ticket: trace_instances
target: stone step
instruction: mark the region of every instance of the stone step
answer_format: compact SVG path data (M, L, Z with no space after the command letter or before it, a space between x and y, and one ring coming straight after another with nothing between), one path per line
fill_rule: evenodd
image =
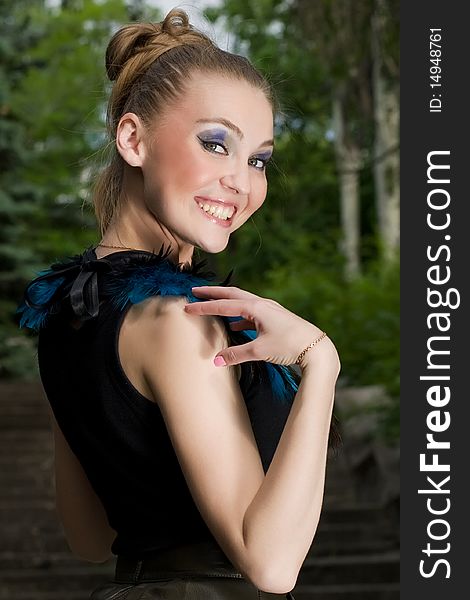
M76 568L81 569L88 564L76 558L70 551L64 538L62 538L62 548L52 551L48 549L38 549L36 552L32 550L31 544L21 552L14 550L0 551L0 580L5 571L25 570L29 570L33 571L38 570L49 570L51 573L61 569ZM110 573L113 571L115 559L110 559L109 566L104 568L108 568Z
M2 588L0 583L0 600L87 600L90 592L88 588L84 594L84 590L69 591L66 593L60 590L48 590L41 592L36 591L32 592L28 591L24 592L20 586L16 589L10 588Z
M390 520L383 507L376 503L348 504L345 503L340 506L331 506L325 505L321 514L320 523L326 525L353 523L356 524L363 524L367 526L374 527L387 525Z
M31 530L28 536L20 538L9 538L2 539L0 546L0 572L8 568L36 567L38 563L42 564L52 562L48 555L69 555L70 560L76 560L74 556L72 555L63 533L59 531L52 535L45 535L39 530Z
M21 455L11 455L7 456L4 454L0 456L0 478L5 474L26 470L35 470L39 466L43 467L47 465L52 468L54 459L52 449L53 445L52 442L46 450L48 451L30 453Z
M32 395L27 395L5 394L2 390L0 401L0 415L13 413L18 410L29 410L31 412L39 412L47 414L49 409L49 404L47 399L45 396L36 394ZM3 387L3 381L2 383L2 389Z
M395 550L390 552L364 555L343 555L323 557L308 555L305 561L298 580L298 584L310 584L314 582L318 584L331 585L339 583L348 584L392 582L399 581L399 552Z
M29 474L23 473L13 473L0 476L0 497L9 498L14 498L21 495L36 496L44 494L49 495L53 493L53 474L48 470L37 470Z
M352 524L330 525L319 525L312 544L312 549L317 547L330 549L337 548L343 548L342 553L347 548L351 549L356 547L358 552L367 547L398 547L399 532L394 528L380 528L372 527L350 523Z
M34 401L42 402L45 396L42 386L39 379L33 381L9 380L1 380L0 396L3 403L7 403L26 402L36 400Z
M52 512L56 510L55 501L54 497L40 498L18 498L14 501L0 497L0 532L5 523L14 522L19 523L26 518L28 522L33 523L41 522L47 512Z
M28 430L18 429L8 429L2 430L0 440L1 445L7 446L13 442L18 443L21 449L23 443L27 444L34 440L37 442L42 443L52 439L51 433L49 428L35 428L35 427ZM11 447L12 451L15 448Z
M364 540L345 541L339 538L325 542L313 543L309 553L312 556L322 556L359 555L378 554L395 551L397 547L397 543L395 539L386 539L373 541Z
M53 448L53 438L50 430L46 429L33 428L28 430L5 430L1 432L0 441L0 449L7 451L9 455L14 456L18 455L20 451L28 451L32 450L31 454L35 454L34 450L44 451L49 448ZM3 450L0 455L5 456Z
M38 468L29 472L20 470L0 475L0 495L7 499L10 497L16 496L23 490L25 494L31 496L42 490L49 492L53 486L53 475L50 468L44 469Z
M89 588L82 590L69 591L65 593L61 590L55 590L53 589L40 592L41 591L23 591L20 586L14 589L12 587L6 588L2 588L0 583L0 600L87 600L91 591Z
M112 576L113 569L108 564L98 565L91 563L84 563L83 566L66 567L58 569L16 569L2 572L2 578L0 586L0 598L11 600L16 600L15 592L20 589L24 595L28 594L45 593L51 590L61 590L64 600L69 592L85 592L90 593L96 586L109 580ZM7 589L10 596L5 595ZM84 593L83 598L88 597Z
M34 416L49 416L49 402L45 399L39 402L35 399L10 402L6 402L3 397L0 401L0 422L7 416L23 416L32 422Z
M369 584L313 585L299 584L292 590L295 600L400 600L400 588L399 583L393 582L391 583Z
M54 498L54 494L53 490L49 488L45 489L43 488L35 490L32 485L25 487L12 487L9 489L4 489L0 491L0 502L2 499L6 499L11 502L16 502L16 499L21 500L28 500L28 498L34 496L34 499L37 500L44 501L49 499Z
M27 430L29 431L34 428L43 429L49 428L50 424L50 417L46 414L39 413L25 414L17 413L19 414L1 414L0 419L0 431L16 429L14 430Z

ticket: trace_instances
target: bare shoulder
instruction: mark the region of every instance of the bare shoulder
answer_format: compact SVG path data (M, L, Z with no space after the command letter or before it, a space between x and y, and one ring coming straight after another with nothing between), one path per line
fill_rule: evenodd
M213 365L213 359L220 350L229 346L231 342L222 319L216 316L208 315L190 315L184 309L184 305L188 302L185 297L173 296L157 296L142 304L138 314L132 315L138 322L139 339L145 342L146 353L143 357L144 372L150 369L153 373L158 367L154 358L158 355L160 368L164 367L170 369L178 368L189 373L193 366L200 361L212 372L212 376L228 372L232 378L240 379L241 373L240 365L230 366L226 368L218 368ZM167 359L171 361L171 365L166 364Z
M132 306L127 313L122 324L119 337L119 354L125 371L133 383L144 395L148 395L149 391L146 387L143 375L144 366L150 358L153 362L155 355L160 357L164 348L168 351L176 344L188 342L194 350L194 344L198 344L199 352L210 352L212 348L220 346L213 354L213 358L218 350L231 344L222 319L214 316L200 316L188 315L184 310L184 305L188 302L185 297L177 296L155 296L145 301ZM240 381L241 375L241 365L237 365L228 368Z

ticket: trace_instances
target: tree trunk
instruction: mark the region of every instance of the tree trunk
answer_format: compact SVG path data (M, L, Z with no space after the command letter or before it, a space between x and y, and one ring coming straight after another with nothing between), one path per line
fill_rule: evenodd
M345 132L345 127L343 103L340 93L335 93L333 99L333 123L336 160L339 176L341 224L342 233L341 250L345 258L345 277L350 280L360 274L360 250L359 183L360 151L358 147L351 139L347 139Z
M382 256L387 262L397 256L399 245L399 226L400 222L399 193L399 157L398 153L399 137L399 107L398 86L395 82L390 83L385 79L383 71L383 56L381 40L381 33L384 29L383 16L383 0L376 0L376 8L372 16L371 39L373 65L372 70L372 82L375 126L374 131L374 165L373 169L379 234L380 238Z

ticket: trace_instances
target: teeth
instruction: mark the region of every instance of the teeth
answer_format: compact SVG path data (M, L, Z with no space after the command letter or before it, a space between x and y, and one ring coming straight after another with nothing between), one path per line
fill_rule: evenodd
M199 202L199 206L206 212L222 220L226 220L232 216L234 212L233 207L223 207L211 205L207 203L203 204Z

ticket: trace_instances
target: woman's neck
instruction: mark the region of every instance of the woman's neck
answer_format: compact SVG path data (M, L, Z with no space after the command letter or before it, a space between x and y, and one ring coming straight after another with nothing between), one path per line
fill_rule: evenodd
M168 255L168 259L175 264L182 263L191 265L194 251L194 246L177 239L172 233L156 220L155 216L149 211L144 202L139 186L138 175L125 177L123 197L118 212L99 242L108 246L116 246L126 249L144 250L150 252L158 252L163 245L165 249L171 246L171 251ZM100 253L100 257L115 249L106 248L107 252Z

